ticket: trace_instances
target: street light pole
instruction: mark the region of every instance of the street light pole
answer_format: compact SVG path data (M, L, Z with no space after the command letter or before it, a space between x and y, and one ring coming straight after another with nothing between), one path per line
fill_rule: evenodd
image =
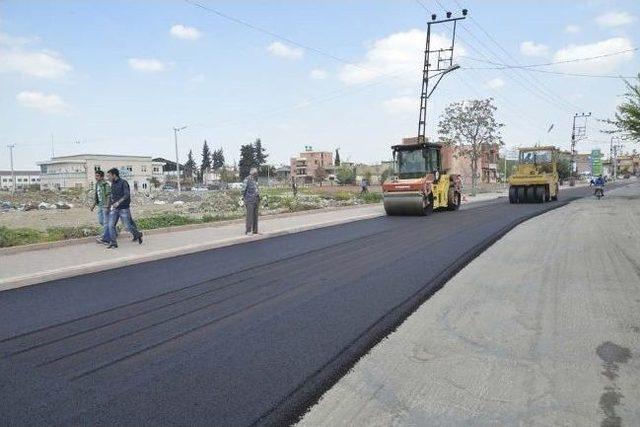
M15 175L14 171L13 150L15 148L15 144L11 144L7 146L9 148L10 152L10 166L11 172L12 190L12 194L15 194L16 186Z
M587 118L591 116L591 111L587 114L583 113L579 114L577 113L573 116L573 120L571 140L571 167L570 182L570 186L575 186L575 181L577 173L577 168L575 156L576 156L576 152L575 147L577 140L582 139L586 136L586 122ZM576 127L576 118L585 118L585 125Z
M176 161L177 183L177 188L178 192L181 192L180 175L179 155L178 152L178 139L177 135L179 131L185 130L187 126L184 126L180 128L173 128L174 132L175 147Z

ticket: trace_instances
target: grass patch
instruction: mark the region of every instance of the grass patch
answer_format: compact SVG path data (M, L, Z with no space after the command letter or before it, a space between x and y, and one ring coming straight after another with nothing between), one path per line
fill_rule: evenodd
M360 194L358 197L366 203L377 203L381 202L383 197L381 193L375 192L366 192L368 193Z
M43 231L27 228L21 228L11 229L2 225L0 228L0 247L9 247L22 245L56 241L86 237L99 234L101 228L88 226L86 227L57 227L49 228L45 231Z
M202 219L192 218L187 216L167 213L167 214L158 215L137 219L136 223L139 229L145 230L178 226L201 223Z

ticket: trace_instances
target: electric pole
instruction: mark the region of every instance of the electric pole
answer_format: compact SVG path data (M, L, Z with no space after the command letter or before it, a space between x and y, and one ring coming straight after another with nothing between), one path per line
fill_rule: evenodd
M13 149L14 149L16 145L15 144L11 144L6 146L10 149L10 168L11 172L12 190L12 194L15 194L16 186L15 174L14 170Z
M612 136L610 146L610 156L612 167L613 181L617 180L618 172L618 154L619 150L621 150L623 146L621 142L619 137Z
M587 114L583 113L576 113L573 118L573 122L571 140L571 165L570 186L575 186L575 181L577 173L576 160L575 158L576 154L576 150L575 148L577 141L584 139L586 136L586 130L587 118L591 116L591 111ZM578 118L584 119L584 124L580 125L576 125L576 119Z
M177 191L181 193L180 174L179 156L178 151L178 140L177 133L187 128L187 126L184 126L180 128L173 128L174 132L175 148L176 161L177 183Z
M468 12L467 9L463 9L461 17L452 18L452 12L446 12L446 19L438 20L436 14L431 14L431 20L427 24L426 44L424 58L420 109L417 142L422 143L426 142L427 101L445 74L458 69L459 65L453 65L453 55L455 44L455 40L457 21L465 19ZM449 48L431 49L431 25L453 22L451 33L451 44ZM429 78L438 78L432 88L429 88ZM434 60L433 65L431 62L433 56Z

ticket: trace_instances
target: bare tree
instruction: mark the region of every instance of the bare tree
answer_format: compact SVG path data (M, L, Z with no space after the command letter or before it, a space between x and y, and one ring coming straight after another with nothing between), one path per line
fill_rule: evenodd
M478 174L478 161L483 153L483 148L490 144L503 144L500 130L505 124L498 123L494 116L496 108L493 104L493 97L488 99L470 100L452 103L445 108L438 126L440 139L445 145L456 146L456 156L469 158L471 164L472 186L472 195L476 195Z
M325 169L321 167L319 167L315 170L314 177L316 182L320 184L321 187L323 182L326 179L327 173Z

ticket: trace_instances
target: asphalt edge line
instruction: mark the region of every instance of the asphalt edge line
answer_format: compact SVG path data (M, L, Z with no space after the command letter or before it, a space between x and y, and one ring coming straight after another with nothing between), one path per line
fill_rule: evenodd
M394 307L385 314L348 344L326 364L319 368L297 387L251 424L255 426L293 425L301 421L304 416L320 399L329 390L341 379L365 356L384 339L399 328L418 308L443 287L453 277L467 265L500 239L517 226L531 219L564 206L581 197L574 197L562 201L543 210L526 215L506 225L495 234L472 247L456 260L439 273L434 280ZM323 380L320 375L328 370L332 373Z
M143 255L135 255L111 259L107 261L103 260L97 262L51 270L28 275L22 275L0 280L0 292L62 279L68 278L120 268L144 263L226 247L263 240L270 238L292 234L375 218L382 217L383 213L371 213L354 218L352 217L332 220L309 225L281 229L258 235L233 237L209 243L202 243L183 246L179 248L165 249L147 253Z

